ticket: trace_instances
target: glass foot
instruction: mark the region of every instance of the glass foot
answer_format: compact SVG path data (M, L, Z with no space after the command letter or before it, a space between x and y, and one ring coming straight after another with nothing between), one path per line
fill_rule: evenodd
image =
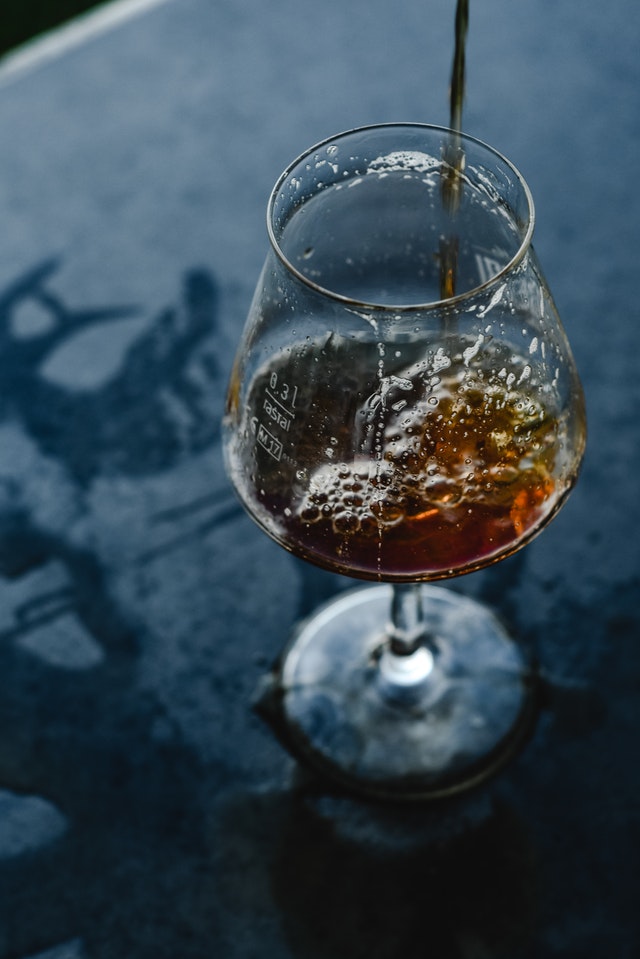
M438 798L470 788L494 773L514 754L531 727L535 713L534 678L517 646L494 615L477 602L441 587L421 585L423 611L430 642L409 656L399 657L390 652L387 630L392 593L391 586L384 585L347 591L320 609L297 629L278 667L266 683L257 708L285 745L298 759L356 794L396 800Z

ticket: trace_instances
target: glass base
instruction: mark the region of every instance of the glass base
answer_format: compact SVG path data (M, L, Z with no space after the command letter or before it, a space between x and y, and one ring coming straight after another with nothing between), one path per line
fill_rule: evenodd
M303 762L351 792L365 796L399 800L437 798L471 788L498 770L516 751L531 727L535 713L534 679L520 651L496 617L481 604L441 587L420 585L429 643L408 657L393 655L386 635L393 588L383 585L348 591L321 608L297 629L277 668L266 682L257 708L290 752Z

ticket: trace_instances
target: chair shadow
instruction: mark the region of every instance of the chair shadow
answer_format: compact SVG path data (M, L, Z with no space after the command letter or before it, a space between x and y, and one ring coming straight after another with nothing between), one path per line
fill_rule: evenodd
M67 825L55 839L15 856L0 854L0 957L28 956L80 937L92 959L120 956L145 959L161 955L202 956L202 941L216 940L216 919L207 908L199 911L204 816L201 806L203 788L213 795L226 784L226 769L203 763L153 696L140 693L137 668L140 639L150 640L134 608L123 608L113 587L114 568L99 552L87 490L98 476L127 477L132 481L166 471L219 441L219 410L211 408L211 393L221 393L220 361L209 340L218 326L218 290L214 277L202 268L186 272L177 304L152 317L145 330L125 347L117 371L93 390L49 381L41 370L56 349L68 347L76 336L136 314L134 306L74 309L56 291L60 262L53 258L37 265L0 292L0 427L8 437L0 462L0 584L4 605L0 619L0 788L19 804L21 797L38 797ZM92 664L67 668L46 655L48 636L54 646L69 624L95 654ZM203 535L223 515L216 497L202 505L205 516L191 535ZM84 534L65 521L68 507ZM24 642L38 633L38 647ZM20 329L18 317L32 322Z

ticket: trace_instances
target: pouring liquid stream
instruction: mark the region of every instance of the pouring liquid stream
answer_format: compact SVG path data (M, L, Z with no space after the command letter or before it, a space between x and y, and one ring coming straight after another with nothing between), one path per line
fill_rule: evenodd
M451 135L443 156L444 165L443 170L442 195L443 205L453 221L460 205L463 182L462 175L465 163L465 157L460 135L462 127L462 115L465 87L465 55L469 16L469 0L458 0L455 21L455 43L450 88L450 123ZM440 249L440 298L444 300L456 295L458 248L458 239L454 232L441 238Z

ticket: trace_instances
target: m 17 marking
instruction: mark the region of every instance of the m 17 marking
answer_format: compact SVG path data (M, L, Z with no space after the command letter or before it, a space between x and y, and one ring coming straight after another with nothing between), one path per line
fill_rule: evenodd
M282 443L261 424L258 424L257 435L257 441L266 451L270 455L278 462L281 460L283 449Z

